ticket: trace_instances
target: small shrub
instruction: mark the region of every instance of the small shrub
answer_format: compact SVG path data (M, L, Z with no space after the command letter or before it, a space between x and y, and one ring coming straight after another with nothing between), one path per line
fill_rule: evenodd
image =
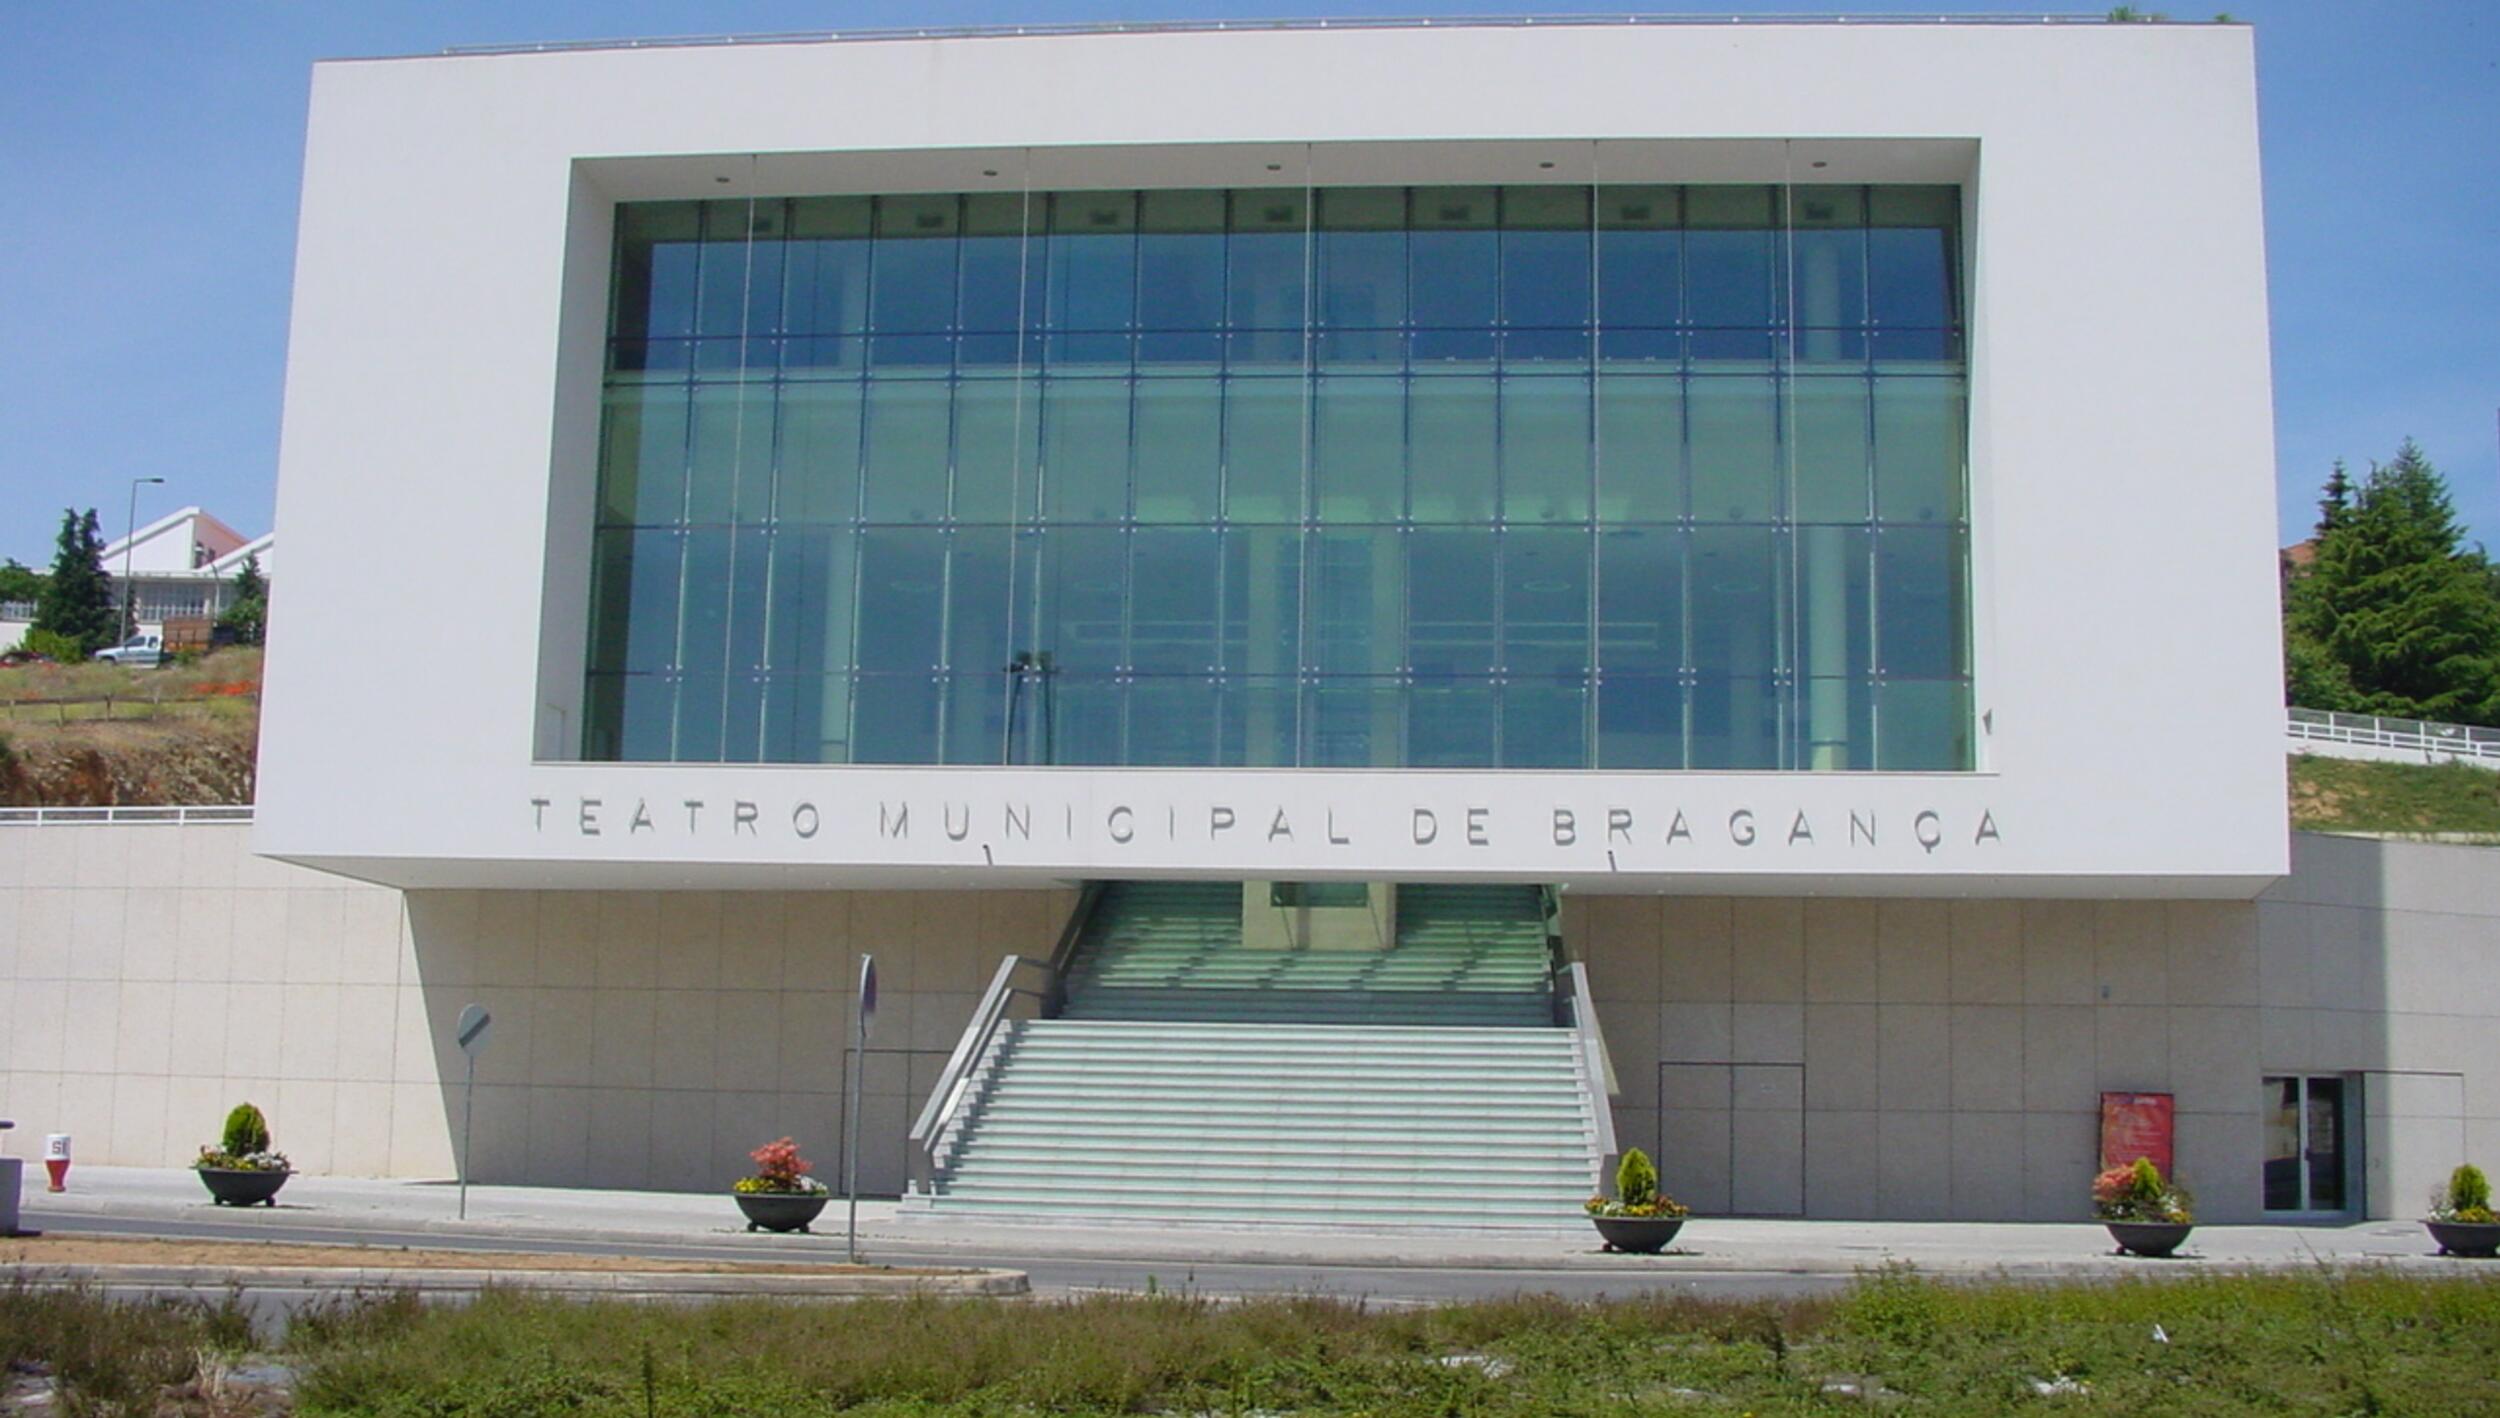
M198 1168L256 1171L291 1171L290 1159L272 1149L270 1133L264 1114L254 1105L244 1101L228 1113L218 1145L202 1147L194 1165Z
M2487 1224L2500 1219L2491 1208L2490 1186L2484 1173L2473 1164L2462 1164L2453 1171L2444 1189L2434 1195L2431 1219L2474 1224Z
M1619 1161L1616 1173L1617 1197L1611 1201L1601 1196L1591 1197L1584 1207L1590 1214L1611 1217L1675 1218L1689 1215L1689 1208L1658 1191L1658 1173L1641 1148L1627 1149Z
M63 665L79 665L87 661L88 656L85 645L79 639L44 628L36 628L26 631L19 647L30 653Z
M2104 1221L2188 1223L2192 1221L2192 1198L2186 1189L2163 1177L2151 1158L2139 1158L2132 1164L2111 1168L2097 1175L2091 1188L2096 1218Z

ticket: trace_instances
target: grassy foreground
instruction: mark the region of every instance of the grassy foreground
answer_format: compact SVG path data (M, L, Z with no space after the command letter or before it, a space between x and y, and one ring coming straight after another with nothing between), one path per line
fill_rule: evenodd
M2216 1413L2478 1413L2500 1411L2500 1282L2365 1271L2038 1287L1942 1285L1899 1270L1866 1277L1840 1300L1750 1305L1658 1298L1579 1304L1538 1297L1392 1312L1309 1298L1222 1304L1175 1295L1037 1303L910 1301L807 1306L754 1301L679 1308L491 1294L469 1307L427 1307L401 1295L332 1306L299 1319L287 1341L298 1413L396 1415L627 1415L1251 1413L1482 1415L1850 1412L1872 1403L1943 1413L1983 1413L2043 1405L2087 1410ZM94 1411L203 1412L178 1401L193 1368L246 1341L232 1307L126 1306L19 1289L0 1293L0 1364L41 1359L71 1385L67 1406Z
M2435 765L2361 761L2298 754L2289 756L2291 824L2301 830L2383 833L2479 833L2500 835L2500 771L2458 763Z

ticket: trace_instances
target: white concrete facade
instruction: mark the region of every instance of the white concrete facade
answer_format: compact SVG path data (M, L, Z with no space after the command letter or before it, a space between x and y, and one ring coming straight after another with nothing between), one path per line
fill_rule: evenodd
M1046 953L1074 903L1073 892L724 892L394 891L253 857L242 826L0 826L0 1110L26 1133L71 1132L82 1161L147 1166L186 1164L235 1100L259 1102L299 1167L351 1176L444 1177L453 1171L461 1073L451 1027L464 1003L486 1003L497 1023L480 1071L474 1175L490 1181L707 1190L742 1175L745 1150L787 1132L827 1166L839 1160L848 991L859 949L876 953L886 993L863 1076L862 1184L889 1193L903 1178L904 1132L1000 955ZM1621 1087L1615 1114L1623 1142L1656 1152L1669 1189L1706 1213L1950 1219L2073 1219L2086 1214L2100 1089L2175 1091L2178 1170L2212 1223L2260 1220L2261 1082L2269 1074L2337 1075L2358 1090L2360 1192L2369 1216L2416 1215L2430 1185L2460 1161L2500 1159L2500 1004L2468 987L2500 949L2500 881L2486 849L2298 836L2293 874L2255 902L1567 896L1564 933L1590 970Z
M407 887L825 888L1178 875L1566 881L1585 891L2248 898L2285 870L2264 268L2250 32L2241 26L1930 24L1481 26L764 44L341 62L315 72L278 498L290 578L270 663L256 851ZM1393 182L1774 182L1958 182L1965 191L1971 346L1970 442L1978 771L1952 774L1470 773L615 765L569 762L580 719L591 494L612 211L620 199L754 194ZM371 545L381 525L399 542L467 547L466 571L448 581ZM465 668L411 696L403 667L436 657Z

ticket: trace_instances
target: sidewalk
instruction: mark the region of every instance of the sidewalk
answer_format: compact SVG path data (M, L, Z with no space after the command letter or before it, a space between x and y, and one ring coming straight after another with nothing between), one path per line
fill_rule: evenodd
M1899 1261L1938 1274L2068 1275L2177 1273L2183 1265L2115 1257L2105 1230L2093 1223L1947 1223L1696 1218L1665 1257L1632 1257L1601 1253L1592 1232L1577 1224L1544 1232L1129 1228L1056 1224L1004 1225L900 1216L894 1200L863 1200L859 1205L861 1250L876 1260L932 1259L961 1264L1007 1264L1033 1259L1267 1264L1378 1269L1587 1270L1782 1275L1845 1275ZM812 1236L749 1235L726 1195L495 1186L471 1187L467 1221L457 1220L458 1188L444 1183L300 1176L289 1182L277 1208L215 1209L190 1171L79 1166L63 1196L46 1194L32 1169L22 1211L26 1228L73 1227L80 1217L214 1227L226 1237L264 1223L298 1240L307 1228L400 1245L412 1232L475 1245L497 1241L591 1244L629 1254L637 1247L753 1248L760 1252L842 1251L845 1206L837 1198ZM2439 1259L2418 1221L2396 1220L2337 1226L2204 1226L2181 1253L2206 1270L2361 1264L2500 1272L2500 1265Z

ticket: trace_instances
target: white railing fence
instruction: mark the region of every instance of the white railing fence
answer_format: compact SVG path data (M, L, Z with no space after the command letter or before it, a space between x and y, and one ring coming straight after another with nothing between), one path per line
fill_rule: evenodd
M158 806L138 805L92 807L0 807L0 826L26 826L88 824L141 825L189 825L250 823L254 817L253 805Z
M2500 729L2298 708L2288 710L2288 735L2295 740L2350 744L2500 762Z

